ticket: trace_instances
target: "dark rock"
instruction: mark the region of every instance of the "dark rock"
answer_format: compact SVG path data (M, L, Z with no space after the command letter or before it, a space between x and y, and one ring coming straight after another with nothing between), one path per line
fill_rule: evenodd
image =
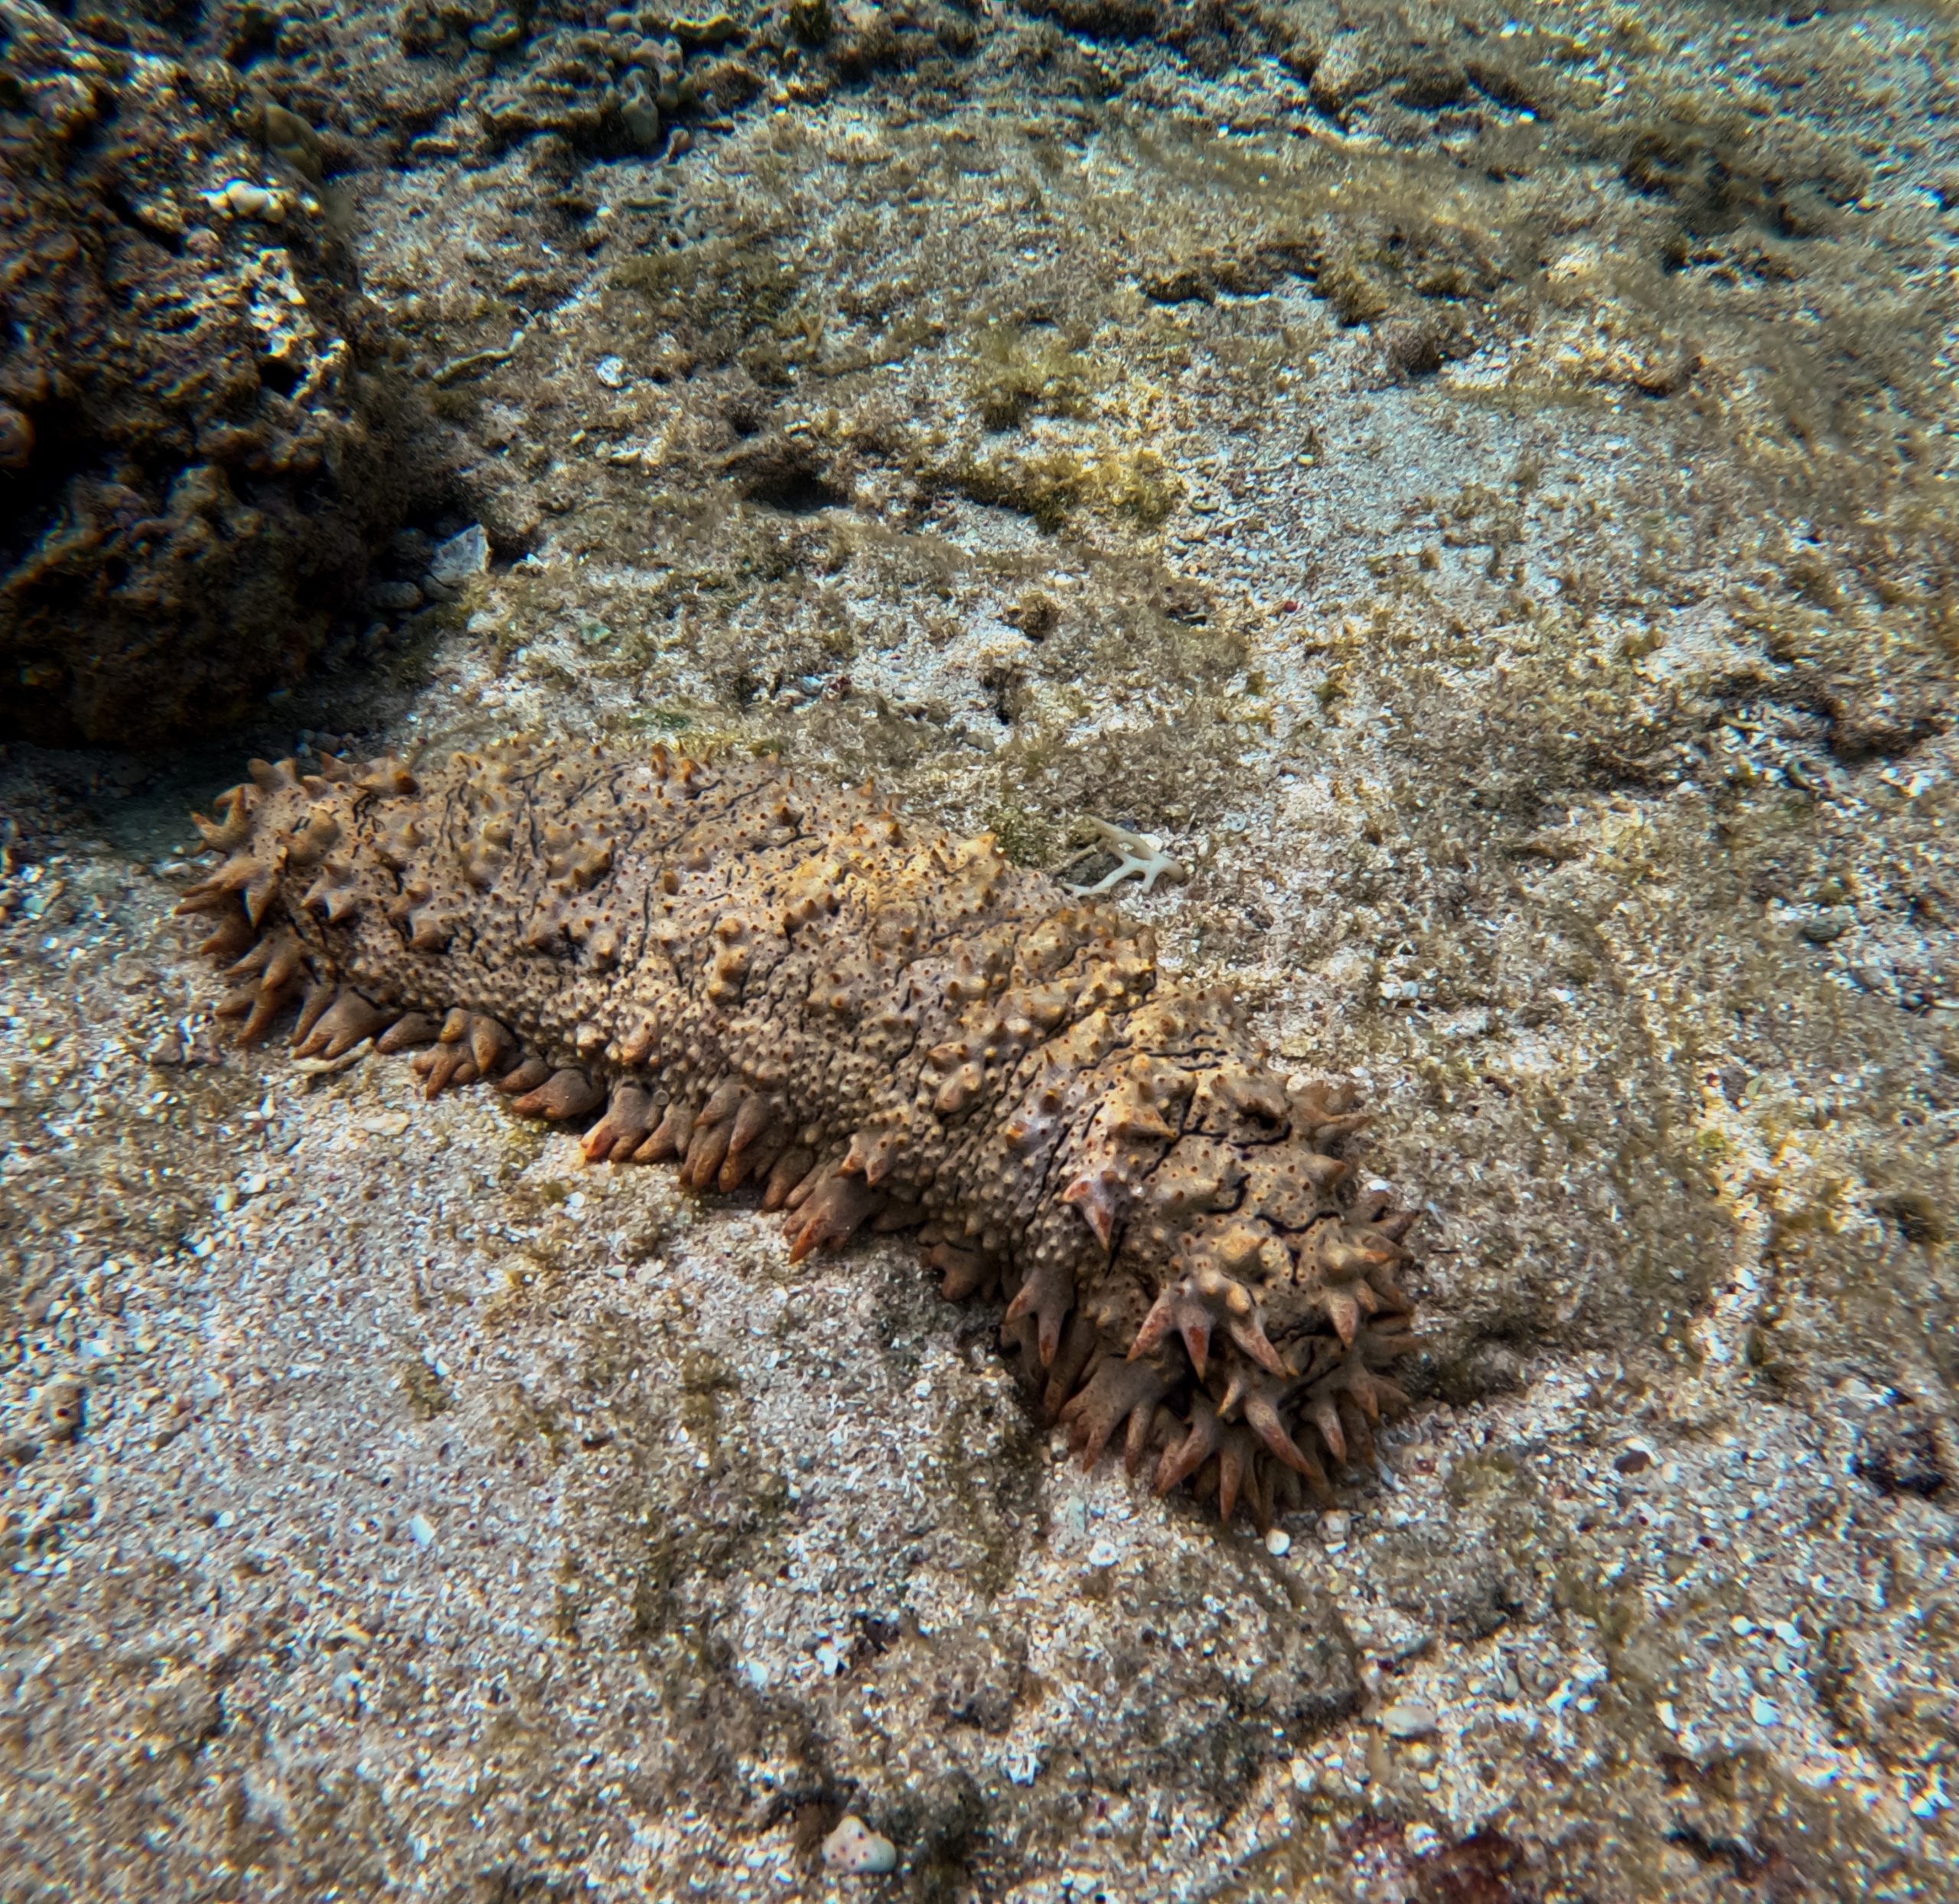
M269 148L249 143L218 103L229 92L205 71L108 51L31 0L23 0L6 57L31 109L0 122L0 254L30 263L0 282L0 661L18 688L6 698L5 728L39 741L143 744L239 716L302 671L363 592L369 547L406 512L419 482L408 406L370 364L380 332L329 207L308 200L308 181ZM315 150L292 132L293 114L260 105L256 119L295 152Z
M1094 37L1136 40L1152 37L1163 30L1166 10L1151 0L1035 0L1028 11L1051 18L1068 31Z
M1852 1463L1853 1472L1883 1495L1912 1494L1929 1500L1944 1493L1950 1480L1931 1424L1907 1403L1875 1410L1860 1437Z

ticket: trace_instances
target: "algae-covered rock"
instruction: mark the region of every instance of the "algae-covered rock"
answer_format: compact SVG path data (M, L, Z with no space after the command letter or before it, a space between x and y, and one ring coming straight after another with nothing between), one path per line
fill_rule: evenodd
M136 743L234 718L297 676L360 601L371 544L399 520L416 488L408 411L381 369L380 314L360 295L351 256L329 204L312 196L292 114L249 98L228 67L184 67L162 34L147 29L134 47L95 43L32 0L7 8L1 55L12 98L0 106L0 247L11 262L0 291L0 654L7 728L41 739Z

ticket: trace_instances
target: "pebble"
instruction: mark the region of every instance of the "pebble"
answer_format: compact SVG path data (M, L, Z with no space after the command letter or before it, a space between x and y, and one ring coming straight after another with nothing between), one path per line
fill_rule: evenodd
M601 383L608 389L617 390L623 386L625 381L625 367L621 359L615 355L604 357L594 367L594 375Z
M285 193L234 178L215 192L202 194L212 209L227 217L271 223L282 222L290 204Z
M1120 1550L1114 1543L1107 1539L1101 1539L1095 1542L1090 1550L1088 1560L1091 1566L1099 1568L1105 1568L1114 1566L1120 1557Z
M377 608L395 613L407 613L420 606L423 599L422 591L416 584L405 580L380 583L369 591L369 601Z
M637 148L650 152L657 144L662 125L657 103L641 95L627 94L619 108L620 119ZM618 359L607 359L607 364L617 364Z
M437 546L429 560L427 572L429 579L443 588L459 588L471 577L483 572L487 566L490 549L486 533L480 523L472 525Z
M873 1831L856 1814L846 1814L824 1840L822 1849L824 1864L830 1870L853 1874L878 1874L892 1872L897 1863L897 1849L890 1840Z
M1289 1552L1292 1544L1290 1537L1283 1530L1275 1527L1266 1532L1264 1542L1266 1551L1275 1557L1283 1557Z
M411 1517L407 1524L407 1530L411 1537L418 1546L426 1547L434 1541L435 1531L432 1524L422 1514L418 1513Z
M1438 1729L1439 1718L1433 1709L1417 1701L1398 1702L1385 1708L1380 1715L1380 1726L1390 1736L1400 1739L1415 1739L1431 1735Z
M60 1376L48 1382L39 1394L39 1409L51 1437L56 1441L71 1440L80 1431L83 1419L83 1385L73 1376Z
M1321 1518L1321 1530L1323 1538L1329 1543L1344 1541L1348 1537L1351 1527L1351 1517L1343 1511L1324 1513Z

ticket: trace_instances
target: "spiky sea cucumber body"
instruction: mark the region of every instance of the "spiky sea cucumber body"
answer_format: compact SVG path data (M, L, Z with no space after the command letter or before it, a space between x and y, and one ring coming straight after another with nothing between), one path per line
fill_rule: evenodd
M1367 1440L1369 1423L1404 1398L1380 1371L1407 1347L1410 1306L1394 1278L1412 1216L1353 1188L1338 1144L1362 1122L1341 1091L1287 1088L1224 993L1160 990L1151 934L1107 904L1076 902L1048 878L1009 865L986 838L964 842L902 822L869 792L824 789L772 762L719 765L510 742L413 774L399 761L254 764L203 830L227 857L184 901L216 924L206 949L229 963L237 986L219 1009L256 1040L292 1006L302 1057L417 1048L427 1094L486 1078L526 1113L590 1123L582 1144L593 1162L676 1159L689 1188L761 1186L764 1208L787 1209L794 1255L843 1244L859 1227L914 1230L949 1298L1005 1295L1004 1333L1090 1462L1120 1437L1131 1468L1152 1456L1159 1492L1191 1479L1228 1519L1241 1499L1263 1524Z

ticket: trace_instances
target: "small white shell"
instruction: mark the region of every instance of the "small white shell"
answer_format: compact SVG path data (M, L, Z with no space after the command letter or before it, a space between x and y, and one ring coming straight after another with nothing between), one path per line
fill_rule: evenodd
M825 1867L834 1871L856 1874L879 1874L891 1872L897 1864L897 1851L891 1841L872 1831L856 1814L846 1814L823 1841L822 1850Z

